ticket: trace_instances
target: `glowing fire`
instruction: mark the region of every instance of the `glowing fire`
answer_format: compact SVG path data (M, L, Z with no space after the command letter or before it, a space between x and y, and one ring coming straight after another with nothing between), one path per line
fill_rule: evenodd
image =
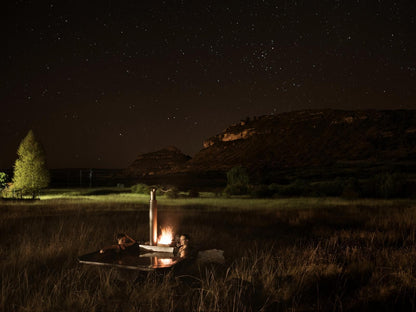
M169 226L161 229L161 235L160 235L157 243L160 244L165 245L169 245L172 243L173 237L173 231L172 227Z
M173 259L169 258L163 258L161 259L157 259L159 265L169 265L173 264Z

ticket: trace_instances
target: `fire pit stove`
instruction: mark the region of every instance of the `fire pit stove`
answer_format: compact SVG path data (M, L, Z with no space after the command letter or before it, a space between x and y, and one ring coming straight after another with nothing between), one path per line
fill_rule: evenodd
M157 206L156 193L156 189L152 189L150 193L149 216L149 245L138 245L143 249L158 252L174 253L174 247L171 247L172 237L169 242L163 243L158 243L157 223Z
M144 271L151 271L164 268L170 268L180 261L180 259L174 255L174 247L170 246L170 244L158 243L157 222L157 209L156 190L152 189L150 193L149 218L149 244L139 244L140 248L127 250L120 252L109 251L104 253L97 251L79 257L78 259L80 263L105 266L109 266ZM171 237L169 241L173 241Z

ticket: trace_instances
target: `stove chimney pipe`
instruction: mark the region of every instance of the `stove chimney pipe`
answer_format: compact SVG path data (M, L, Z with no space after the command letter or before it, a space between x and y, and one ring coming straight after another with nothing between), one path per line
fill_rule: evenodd
M150 197L149 216L149 224L150 232L149 230L150 237L149 242L150 246L156 246L157 244L157 206L156 193L156 189L152 189L150 193Z

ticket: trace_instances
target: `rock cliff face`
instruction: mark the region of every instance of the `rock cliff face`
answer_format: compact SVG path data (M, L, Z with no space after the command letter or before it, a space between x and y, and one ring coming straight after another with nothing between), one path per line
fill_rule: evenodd
M275 116L265 116L246 120L236 124L232 125L219 134L207 139L204 143L204 148L191 160L186 164L189 169L201 171L210 170L220 170L225 171L238 164L254 170L258 168L282 168L329 165L342 161L377 161L414 160L416 153L416 111L402 110L374 111L307 110L280 114Z
M218 140L214 140L210 139L208 140L203 143L204 148L208 148L208 147L213 145L219 140L225 142L233 141L241 139L246 139L256 134L257 133L255 129L253 128L249 128L251 129L245 129L240 132L234 133L228 133L226 132L221 134L216 137ZM242 124L244 125L243 121Z
M191 159L175 148L169 148L157 152L140 155L127 170L130 176L144 176L169 175L192 173L202 174L211 172L225 172L234 166L239 165L246 167L253 173L303 167L329 167L337 163L360 162L382 162L403 161L416 162L416 110L394 110L378 111L374 110L358 111L324 110L306 110L304 111L290 112L272 116L265 116L248 119L232 125L220 133L206 140L203 144L204 148Z

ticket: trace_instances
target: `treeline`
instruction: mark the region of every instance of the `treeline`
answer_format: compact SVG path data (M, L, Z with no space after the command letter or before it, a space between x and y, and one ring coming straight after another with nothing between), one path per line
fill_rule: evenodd
M217 196L246 196L254 198L308 197L341 197L353 199L358 198L408 198L414 196L416 188L416 182L410 176L403 173L389 172L376 174L372 177L364 179L360 179L353 177L338 177L332 180L320 181L316 182L302 179L297 179L289 183L283 184L274 183L268 184L261 184L251 183L249 175L246 169L241 167L233 167L227 174L227 184L225 188L220 190L215 191ZM199 191L197 187L189 189L180 189L175 186L150 186L142 182L131 187L131 193L148 194L152 188L157 188L157 196L164 196L169 198L190 197L199 197Z
M292 197L301 196L322 197L331 196L351 198L403 198L412 197L415 192L416 184L410 177L404 173L390 172L380 173L365 179L360 179L353 177L338 177L332 180L314 182L301 179L297 179L290 183L286 184L279 184L275 183L269 184L251 184L247 170L241 167L235 167L227 173L227 185L224 191L224 195L249 195L256 198L281 197Z

